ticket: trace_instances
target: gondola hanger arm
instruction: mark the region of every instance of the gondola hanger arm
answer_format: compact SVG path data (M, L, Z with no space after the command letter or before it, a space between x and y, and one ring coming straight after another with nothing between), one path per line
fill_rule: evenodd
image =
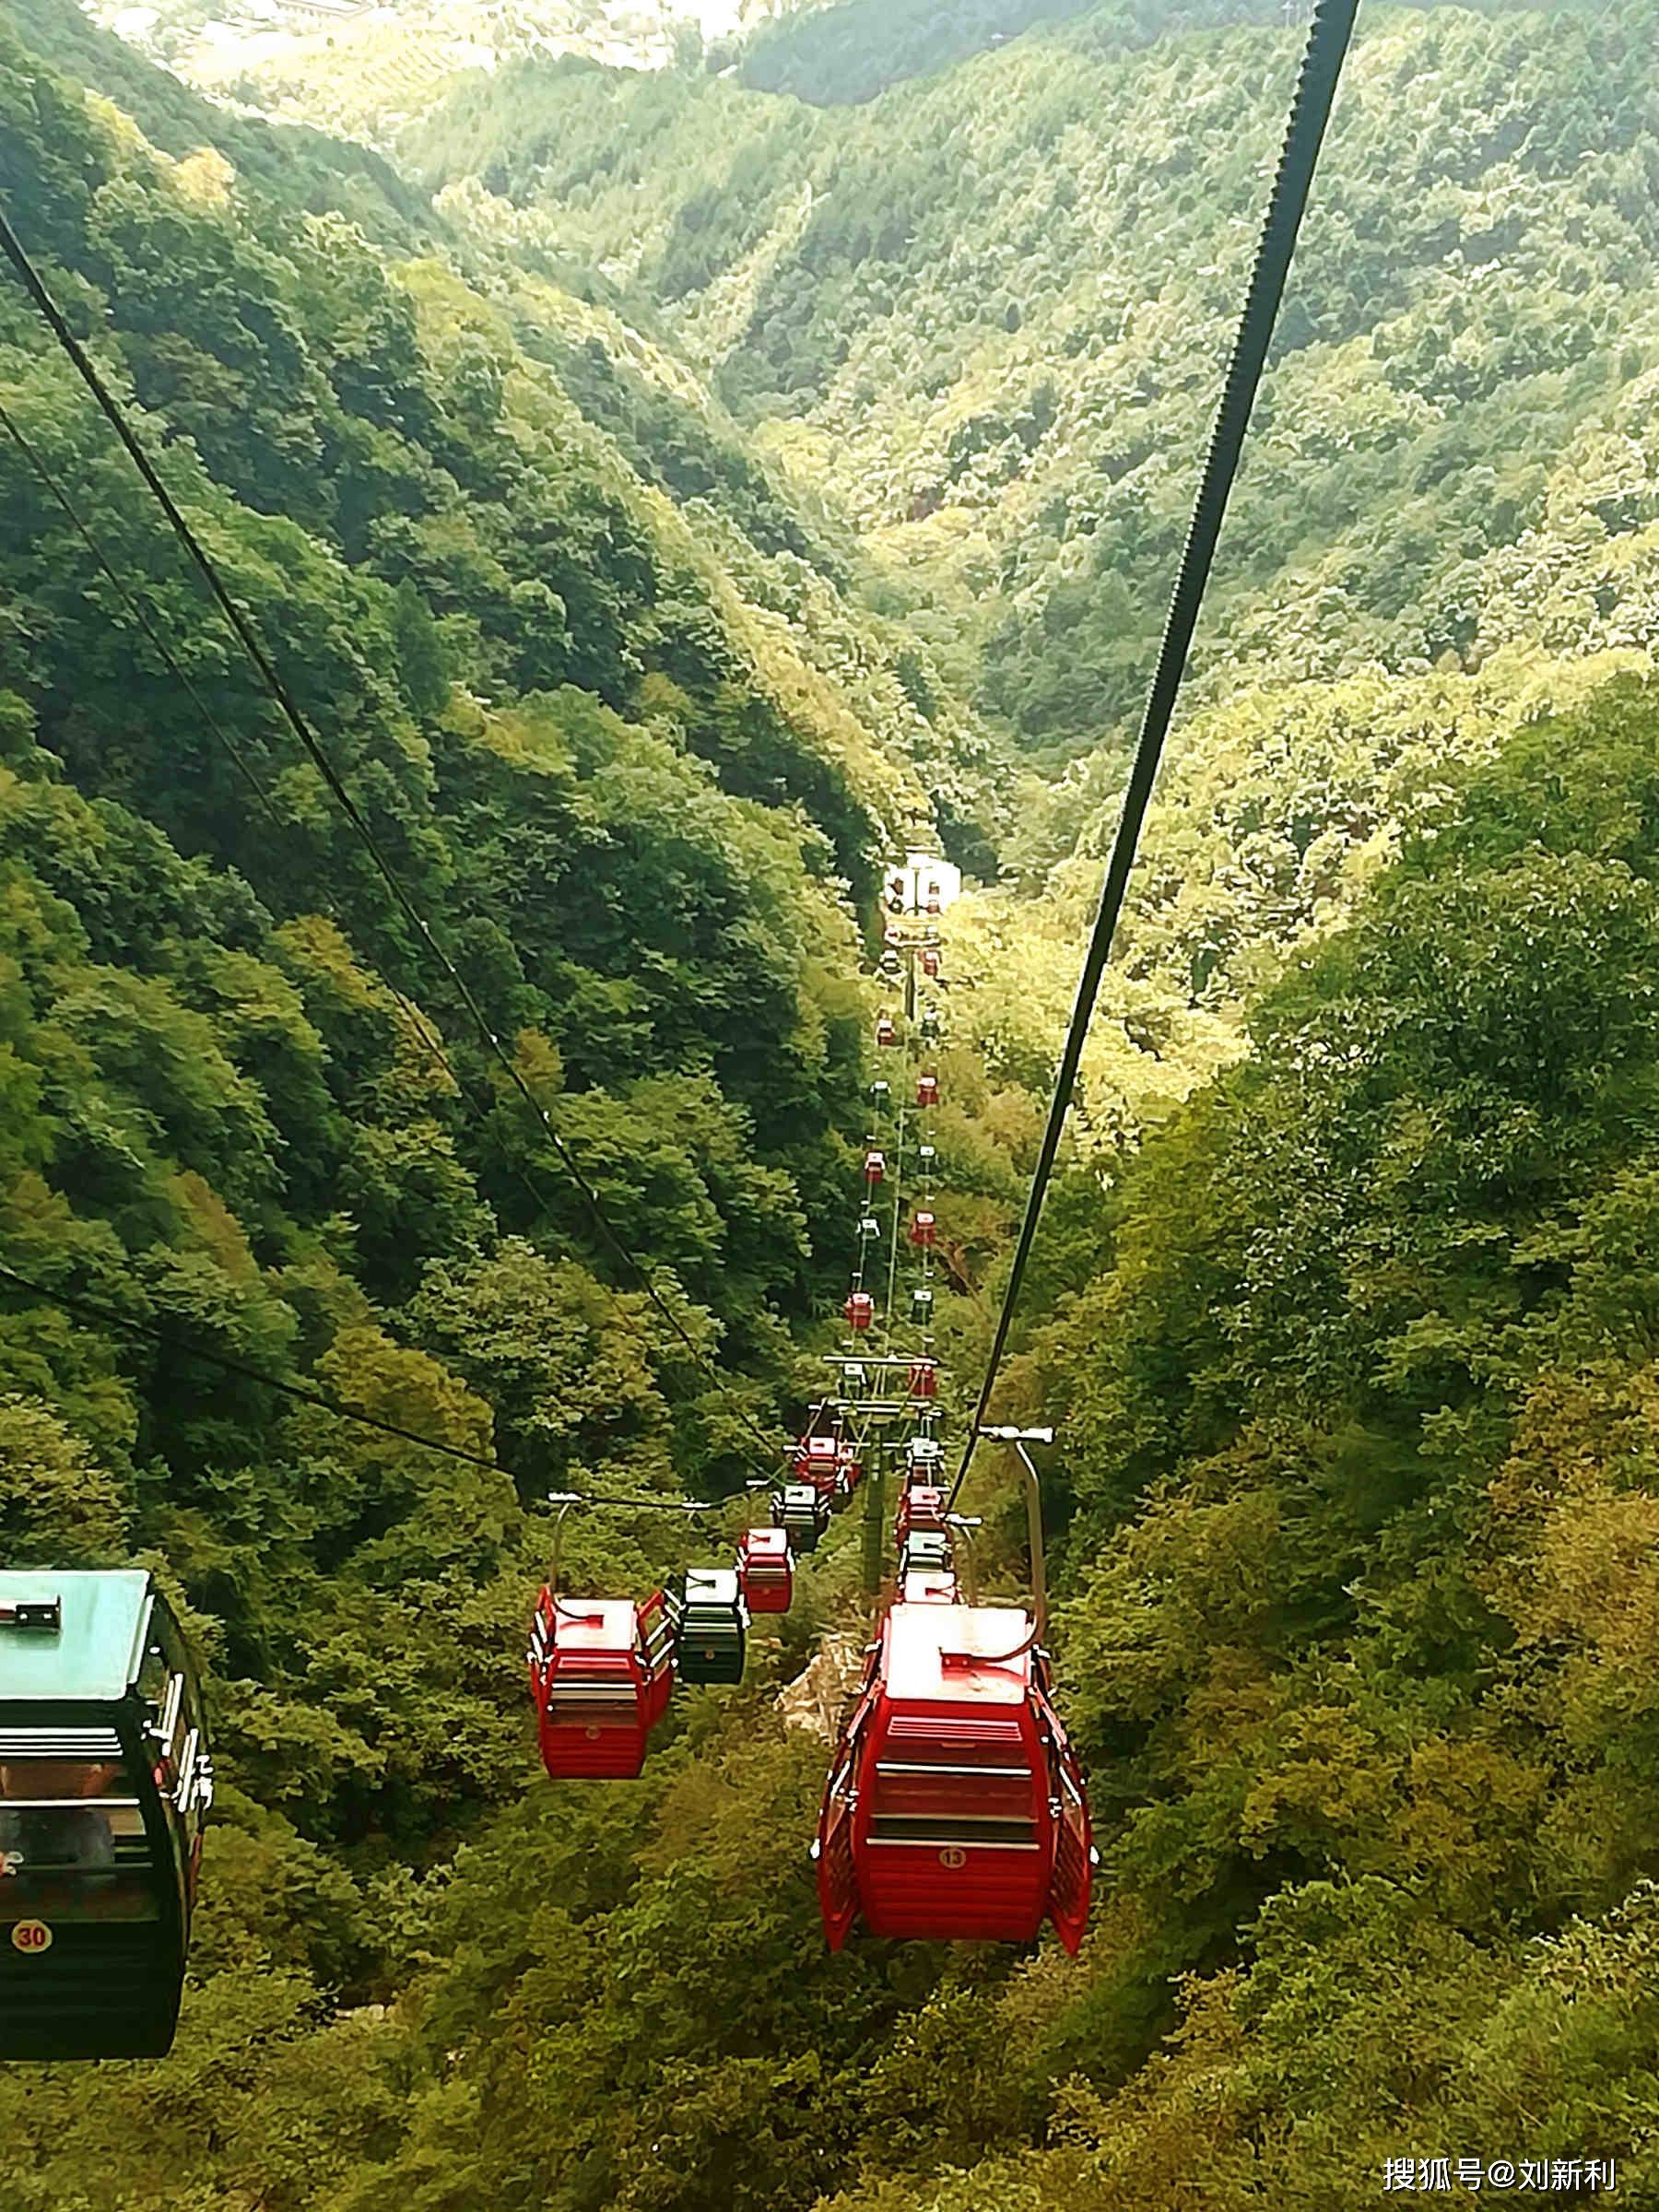
M986 1427L980 1432L986 1440L1010 1444L1020 1463L1027 1507L1029 1545L1030 1553L1033 1597L1033 1625L1030 1632L1016 1648L1005 1653L985 1656L985 1665L1007 1663L1042 1646L1047 1631L1046 1581L1040 1477L1029 1449L1031 1444L1053 1445L1055 1432L1052 1427L1020 1429L1010 1427Z

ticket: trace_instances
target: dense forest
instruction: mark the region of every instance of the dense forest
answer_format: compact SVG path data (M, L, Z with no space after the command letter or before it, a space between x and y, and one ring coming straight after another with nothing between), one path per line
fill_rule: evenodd
M641 1591L743 1525L755 1444L794 1432L835 1330L864 1117L882 865L914 820L978 880L952 912L940 1209L955 1418L977 1383L1300 40L1277 6L827 6L757 29L730 72L506 65L377 151L212 106L54 0L18 0L0 27L0 199L172 486L437 940L401 912L16 284L0 300L0 1563L154 1566L206 1661L220 1779L179 2042L153 2065L0 2069L0 2212L1324 2212L1378 2200L1390 2158L1504 2160L1559 2202L1606 2159L1629 2205L1659 2206L1659 317L1658 2L1362 15L998 1406L1060 1430L1046 1466L1061 1703L1088 1770L1101 1863L1084 1949L822 1942L807 1853L828 1749L804 1695L865 1631L854 1529L830 1539L736 1691L681 1693L638 1783L547 1783L536 1759L521 1656L559 1487L712 1500L705 1522L574 1516L565 1572ZM986 1585L1013 1596L1027 1572L1014 1494L989 1456L975 1479ZM427 1452L269 1389L265 1375L496 1463ZM648 1278L621 1260L570 1174L576 1159Z
M604 76L579 64L521 63L487 87L465 85L410 145L435 186L472 180L532 218L535 231L641 290L769 454L856 522L883 593L1005 727L1049 765L1110 735L1132 712L1185 522L1192 472L1252 242L1263 170L1276 151L1298 32L1226 28L1147 43L1126 12L1107 7L851 111L757 100L727 82ZM1391 11L1352 56L1258 429L1259 477L1206 626L1206 667L1234 659L1329 678L1377 658L1402 671L1453 655L1473 665L1512 638L1614 642L1651 582L1599 548L1645 519L1656 186L1649 114L1655 89L1651 10L1639 5L1485 18L1461 10Z

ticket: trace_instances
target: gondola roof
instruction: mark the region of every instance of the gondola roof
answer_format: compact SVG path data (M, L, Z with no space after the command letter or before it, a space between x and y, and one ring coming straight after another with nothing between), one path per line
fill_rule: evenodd
M32 1628L0 1630L0 1700L35 1702L114 1702L123 1699L137 1673L150 1604L151 1579L144 1570L97 1571L0 1571L0 1606L61 1602L61 1624L55 1630Z
M888 1616L888 1690L895 1699L924 1700L972 1700L1017 1705L1024 1699L1031 1673L1029 1650L1008 1658L1030 1634L1030 1617L1019 1608L915 1606L896 1606Z
M559 1645L567 1654L578 1652L632 1652L638 1630L638 1611L632 1600L560 1596L556 1600Z

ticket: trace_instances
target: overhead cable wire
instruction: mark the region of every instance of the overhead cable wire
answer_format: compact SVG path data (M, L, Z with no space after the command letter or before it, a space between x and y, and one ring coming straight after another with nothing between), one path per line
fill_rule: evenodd
M438 962L491 1054L538 1123L560 1163L584 1200L601 1240L630 1273L692 1358L737 1412L740 1420L770 1459L776 1457L777 1441L765 1435L658 1288L651 1273L616 1230L599 1197L450 956L443 949L273 661L248 616L234 600L216 566L163 480L91 359L69 325L1 206L0 245L33 302L116 435L273 700L332 794L423 947Z
M1054 1088L981 1390L949 1497L953 1505L968 1473L998 1376L1060 1142L1102 974L1111 953L1139 836L1174 709L1314 171L1353 28L1359 0L1317 0L1296 87L1285 140L1160 643L1099 905L1056 1076Z
M0 1262L0 1283L56 1307L76 1318L123 1331L206 1366L252 1382L289 1400L329 1414L339 1420L384 1434L455 1461L534 1487L542 1479L493 1455L477 1453L394 1421L353 1408L338 1399L226 1353L193 1342L161 1327L83 1295L53 1288ZM582 1502L617 1508L694 1512L712 1510L707 1501L658 1499L619 1499L598 1493L581 1493Z

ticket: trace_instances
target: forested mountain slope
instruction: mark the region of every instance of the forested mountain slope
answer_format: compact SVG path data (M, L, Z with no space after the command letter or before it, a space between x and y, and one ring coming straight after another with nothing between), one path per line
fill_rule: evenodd
M1111 6L852 110L815 110L737 86L530 64L463 88L411 146L435 185L469 176L538 218L537 234L639 288L770 453L855 523L888 588L1022 742L1052 757L1113 736L1144 674L1278 132L1298 33L1280 25L1194 31L1148 43ZM1388 8L1361 22L1249 464L1250 520L1230 532L1202 642L1203 664L1335 677L1375 660L1406 672L1451 654L1472 666L1516 634L1560 644L1646 640L1650 630L1655 278L1654 10L1650 0L1524 14Z
M1304 20L1307 9L1283 0L1113 0L1106 6L1099 0L807 0L807 5L758 15L738 43L737 70L744 82L761 90L790 92L817 105L860 103L909 78L935 75L980 53L999 48L1031 29L1087 15L1129 45L1219 25ZM1536 0L1483 0L1483 12L1536 8ZM1574 6L1580 0L1545 0L1547 6ZM711 61L724 58L724 41L712 52Z
M744 83L765 91L791 93L823 106L861 102L904 78L934 74L973 54L1002 44L1035 25L1086 13L1094 0L898 0L878 7L867 0L819 0L819 4L780 13L756 23L741 43L736 68Z

